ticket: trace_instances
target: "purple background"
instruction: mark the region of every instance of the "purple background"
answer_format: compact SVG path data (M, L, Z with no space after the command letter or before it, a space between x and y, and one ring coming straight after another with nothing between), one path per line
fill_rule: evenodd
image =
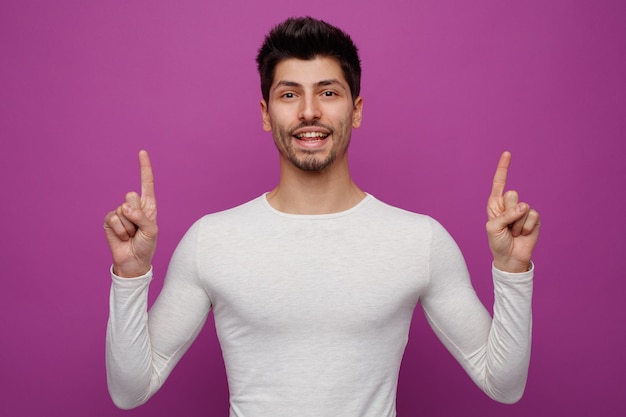
M104 367L104 337L107 318L110 258L102 230L103 216L121 202L126 191L138 188L137 150L149 149L155 170L161 231L151 300L157 294L172 250L188 226L201 215L237 205L271 188L277 181L277 156L270 136L261 129L259 84L253 59L267 29L287 16L309 14L345 28L360 47L363 64L364 123L353 135L351 158L355 180L366 190L388 203L434 216L448 228L464 251L478 293L491 306L490 256L484 231L486 200L498 155L506 148L514 153L509 185L541 212L544 227L536 253L533 350L526 396L515 406L500 405L482 395L433 335L418 309L402 369L398 397L399 416L625 416L625 337L624 210L626 105L626 3L619 1L389 1L379 2L322 0L299 5L292 0L246 3L234 1L4 1L0 4L0 168L2 236L0 258L0 358L0 415L5 416L227 416L226 377L211 320L161 391L146 405L129 413L117 410L107 396Z

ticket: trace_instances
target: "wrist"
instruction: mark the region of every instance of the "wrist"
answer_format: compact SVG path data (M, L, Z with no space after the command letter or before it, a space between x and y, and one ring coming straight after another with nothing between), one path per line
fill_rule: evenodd
M111 268L111 272L118 277L123 278L135 278L143 276L149 273L151 269L151 265L145 266L126 266L113 264Z
M524 273L530 271L532 268L532 261L513 261L505 262L494 260L492 265L497 269L503 272L512 273Z

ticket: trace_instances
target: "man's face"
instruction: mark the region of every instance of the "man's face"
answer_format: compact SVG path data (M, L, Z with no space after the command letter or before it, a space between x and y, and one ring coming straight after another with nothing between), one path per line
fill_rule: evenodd
M328 167L338 158L345 158L351 135L351 129L359 127L361 122L362 106L361 96L353 101L350 91L338 61L332 58L321 57L311 60L289 59L282 61L276 66L273 83L270 88L268 102L261 102L264 130L272 132L275 143L281 155L299 169L306 171L321 171Z

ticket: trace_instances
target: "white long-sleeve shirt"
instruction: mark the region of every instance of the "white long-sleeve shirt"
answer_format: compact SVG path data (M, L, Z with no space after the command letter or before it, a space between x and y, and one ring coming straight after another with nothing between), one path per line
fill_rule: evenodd
M113 276L107 342L107 371L110 394L119 407L130 408L141 404L157 391L199 332L212 308L228 377L231 417L291 417L295 416L394 417L398 375L414 309L419 301L434 332L475 382L488 396L505 403L516 402L524 391L530 354L532 273L509 274L493 269L495 300L493 319L478 299L472 287L463 257L450 235L433 219L386 205L370 195L353 208L339 213L320 215L290 215L271 208L264 195L241 206L203 217L189 229L173 255L163 288L151 310L147 313L147 292L152 273L131 280Z

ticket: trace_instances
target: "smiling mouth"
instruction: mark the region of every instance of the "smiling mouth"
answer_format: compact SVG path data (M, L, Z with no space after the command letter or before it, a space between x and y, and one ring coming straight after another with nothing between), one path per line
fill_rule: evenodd
M296 139L308 142L314 142L321 141L327 138L329 135L328 133L318 132L304 132L294 135Z

